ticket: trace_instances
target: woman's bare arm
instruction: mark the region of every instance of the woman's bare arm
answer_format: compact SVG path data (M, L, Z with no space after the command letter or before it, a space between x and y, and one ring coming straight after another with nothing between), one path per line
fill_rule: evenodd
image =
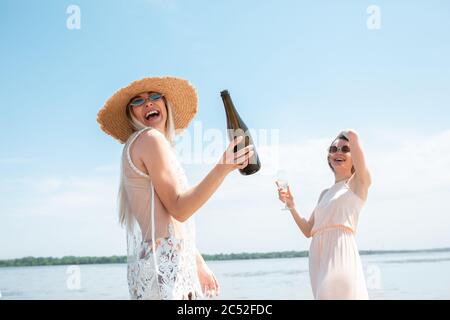
M354 178L355 193L357 193L361 198L366 199L367 197L368 190L371 184L371 176L366 162L365 157L360 141L359 136L355 131L350 129L343 132L343 133L348 139L352 157L353 164L355 169Z
M296 210L295 205L294 198L290 192L290 188L288 185L287 191L284 191L279 188L278 189L279 194L279 198L282 202L286 203L290 210L292 216L297 225L301 231L307 238L311 238L311 232L314 225L314 211L308 220L304 217ZM318 203L320 201L327 190L324 190L321 194ZM278 182L277 185L278 187Z
M310 238L311 236L311 231L313 227L314 223L314 212L311 216L309 220L305 218L297 211L295 207L294 207L290 209L290 211L292 216L297 225L306 238Z
M305 236L305 237L309 238L312 236L311 233L312 230L314 225L314 212L313 212L308 220L300 215L300 213L293 206L293 209L291 209L291 213L294 220L302 232ZM327 190L324 190L321 194L319 198L318 203L319 203L323 196L325 194Z
M198 276L199 280L202 290L207 296L211 297L215 294L217 297L220 293L220 286L218 281L214 274L211 270L207 265L199 251L197 249L196 259Z
M179 221L185 221L201 207L208 200L221 184L228 173L237 168L243 168L248 164L248 160L253 154L253 146L249 146L233 154L233 148L239 141L232 141L223 156L234 156L235 162L230 164L219 162L214 167L200 183L193 187L183 192L178 184L176 174L171 166L169 160L172 155L167 142L163 134L156 130L150 130L143 133L142 138L136 141L136 153L143 163L149 173L157 193L163 204L167 210L173 217Z

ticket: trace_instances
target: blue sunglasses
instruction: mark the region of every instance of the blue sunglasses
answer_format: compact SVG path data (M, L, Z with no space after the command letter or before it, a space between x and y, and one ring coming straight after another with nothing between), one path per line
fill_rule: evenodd
M133 107L135 107L143 105L147 100L151 101L155 101L162 98L164 95L160 93L151 93L147 98L139 97L134 98L130 101L129 105Z

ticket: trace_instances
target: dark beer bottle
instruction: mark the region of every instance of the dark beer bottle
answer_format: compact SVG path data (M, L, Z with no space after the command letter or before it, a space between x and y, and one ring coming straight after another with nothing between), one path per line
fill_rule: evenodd
M248 128L244 122L240 117L233 103L228 90L222 90L221 95L225 109L227 121L227 130L231 142L235 137L244 136L244 143L240 143L235 147L234 152L236 152L241 149L251 144L254 144ZM259 171L261 167L260 161L255 147L253 156L249 160L249 164L243 169L239 170L241 174L246 175L250 175L255 173Z

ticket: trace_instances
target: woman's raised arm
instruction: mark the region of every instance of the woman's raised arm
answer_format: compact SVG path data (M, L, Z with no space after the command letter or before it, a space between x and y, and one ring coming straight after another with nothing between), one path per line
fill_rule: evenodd
M136 149L138 156L142 161L154 184L155 190L168 212L176 219L182 222L186 220L196 212L208 200L221 184L228 173L236 169L241 169L248 165L248 160L253 154L253 146L251 145L240 150L234 155L233 149L241 140L236 139L230 143L222 158L199 184L183 192L177 181L176 175L170 164L171 151L168 143L163 134L156 130L149 130L143 134L142 139L138 139ZM234 159L234 163L225 163L224 158L229 159Z
M365 157L360 141L359 136L356 131L350 129L342 132L342 134L348 139L352 157L353 165L355 169L354 178L355 188L355 192L362 197L360 198L366 199L369 188L372 182L370 173L366 163Z

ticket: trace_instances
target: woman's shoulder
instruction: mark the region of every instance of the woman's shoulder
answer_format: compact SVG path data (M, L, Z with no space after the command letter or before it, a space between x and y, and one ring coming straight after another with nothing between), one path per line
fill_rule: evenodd
M324 196L329 190L329 188L325 189L321 192L321 193L319 197L318 203L320 203L320 202Z
M147 128L141 130L141 132L140 136L145 137L152 139L157 138L165 138L165 136L160 131L156 129L151 127L147 127Z
M167 146L167 141L165 137L159 130L152 128L148 128L141 131L136 138L136 144L147 149L153 147Z
M148 164L152 163L154 164L168 161L172 156L172 151L169 143L163 133L153 128L152 129L146 130L140 133L136 140L134 144L133 150L131 152L137 160Z

